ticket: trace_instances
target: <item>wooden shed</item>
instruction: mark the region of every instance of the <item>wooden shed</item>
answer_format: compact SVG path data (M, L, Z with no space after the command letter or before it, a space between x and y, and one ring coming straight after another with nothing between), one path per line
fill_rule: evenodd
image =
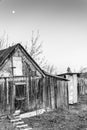
M60 74L58 75L64 78L67 78L69 80L68 85L68 90L69 100L69 104L73 104L78 102L80 91L80 86L81 86L79 82L80 74L81 73L75 73L69 72L71 73L66 73Z
M26 111L33 110L41 108L43 108L47 109L48 107L52 109L59 108L57 107L64 106L68 107L68 86L67 79L57 76L51 75L43 71L39 66L26 51L21 44L17 44L13 46L0 51L0 110L3 111L13 112L18 109L19 109L22 111Z

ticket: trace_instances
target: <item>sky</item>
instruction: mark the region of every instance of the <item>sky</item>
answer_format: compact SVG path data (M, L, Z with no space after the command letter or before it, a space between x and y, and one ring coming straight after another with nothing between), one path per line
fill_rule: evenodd
M49 64L52 64L57 67L60 73L65 72L68 66L71 67L72 72L73 71L78 71L83 67L87 67L87 62L86 58L87 54L87 0L0 0L0 34L1 38L5 31L7 35L8 33L8 41L11 42L21 42L24 44L28 41L30 41L32 32L33 30L36 34L38 29L39 30L40 36L40 40L43 41L43 54L46 58L48 60Z

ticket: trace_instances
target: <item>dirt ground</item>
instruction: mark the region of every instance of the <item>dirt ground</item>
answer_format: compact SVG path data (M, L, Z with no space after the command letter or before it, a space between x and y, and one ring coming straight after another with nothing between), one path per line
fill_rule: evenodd
M27 123L30 127L35 128L31 130L87 130L87 94L86 97L82 97L82 102L81 100L78 104L70 105L69 104L69 109L62 108L62 107L57 110L56 110L49 112L45 112L44 114L37 116L29 118L23 119L25 123ZM1 118L0 116L0 130L17 130L10 122L8 118Z
M0 118L0 130L17 130L12 124L12 122L11 124L9 120L6 116L5 118Z
M75 113L75 110L69 111L65 110L61 108L59 109L52 112L46 113L45 113L42 115L30 118L24 119L25 122L29 124L29 126L33 127L34 128L39 128L36 130L49 130L47 129L52 130L87 130L87 109L86 111L82 111L78 112L77 109Z
M78 104L71 105L70 104L69 109L66 109L60 108L57 110L50 112L42 114L42 115L29 118L24 119L25 123L26 123L30 126L34 128L37 128L37 130L87 130L87 94L84 98L83 96L81 100Z

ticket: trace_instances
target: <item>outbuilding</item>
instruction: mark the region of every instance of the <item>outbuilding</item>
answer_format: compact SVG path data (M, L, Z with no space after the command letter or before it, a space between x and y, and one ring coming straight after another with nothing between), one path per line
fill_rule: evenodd
M73 104L78 102L79 97L80 93L81 89L80 91L81 86L80 82L79 78L80 80L80 73L74 73L71 72L67 73L60 74L57 76L60 76L69 80L68 85L68 90L69 100L69 104Z
M58 77L60 76L55 76L47 73L43 71L40 67L34 60L27 52L23 47L21 44L16 44L16 45L9 47L3 50L0 50L0 110L3 111L14 112L14 111L19 109L22 111L31 111L42 108L46 109L48 108L52 109L56 109L60 107L60 106L64 106L68 107L68 80L64 78Z

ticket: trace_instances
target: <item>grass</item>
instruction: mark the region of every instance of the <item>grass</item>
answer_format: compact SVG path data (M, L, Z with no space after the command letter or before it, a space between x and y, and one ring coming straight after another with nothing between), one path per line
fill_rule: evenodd
M78 113L74 111L74 112L70 110L62 109L64 108L58 108L60 109L51 112L45 113L41 115L29 118L24 119L24 122L28 124L30 127L37 128L39 130L39 129L42 130L49 130L47 129L52 130L87 130L86 127L87 129L87 110L85 111L78 111Z
M13 127L12 123L10 123L8 119L4 119L0 121L0 130L17 130L17 129Z

